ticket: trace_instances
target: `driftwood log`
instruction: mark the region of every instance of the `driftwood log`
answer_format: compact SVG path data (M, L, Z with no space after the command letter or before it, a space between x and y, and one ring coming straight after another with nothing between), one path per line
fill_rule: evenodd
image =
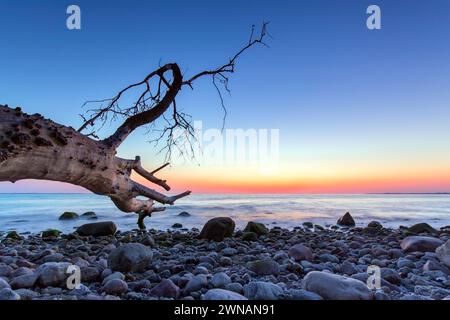
M149 73L143 80L126 87L111 99L88 101L85 105L93 106L82 115L84 122L78 130L55 122L38 114L28 115L19 108L11 108L6 105L0 105L0 181L14 182L24 179L34 179L66 182L86 188L96 194L108 196L121 211L138 213L138 226L145 229L144 218L156 211L162 211L165 207L155 207L154 202L172 205L176 200L189 195L191 191L169 196L132 180L130 176L133 171L152 183L167 191L171 190L166 181L154 175L168 164L151 171L143 169L139 155L134 159L123 159L116 156L117 150L123 141L137 128L151 124L161 117L166 123L160 133L158 140L165 138L165 147L169 153L175 144L174 129L183 129L189 134L193 135L193 130L188 115L178 111L175 98L182 88L193 88L195 80L210 76L224 108L220 87L228 91L228 74L233 73L238 57L248 49L257 44L264 44L263 39L267 35L265 23L258 37L254 37L253 27L249 42L225 64L215 69L203 71L185 79L176 63L168 63ZM114 133L105 139L99 139L97 130L108 122L119 119L123 121Z

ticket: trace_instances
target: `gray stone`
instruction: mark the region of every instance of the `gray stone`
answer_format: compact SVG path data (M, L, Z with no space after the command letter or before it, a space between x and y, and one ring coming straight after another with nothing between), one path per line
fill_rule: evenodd
M293 246L288 250L289 257L290 255L296 261L300 261L304 260L311 261L313 260L313 254L310 248L307 247L301 244L297 244Z
M278 263L271 259L264 259L266 260L261 260L249 262L248 266L249 270L250 270L258 275L278 275L280 271L280 267Z
M224 272L220 272L215 274L213 274L215 275L211 278L210 283L214 288L223 288L227 285L231 283L231 280L229 276Z
M50 286L55 287L63 286L66 284L66 280L70 274L66 272L71 264L64 262L48 262L39 266L36 272L38 277L37 282L40 286L46 287Z
M0 289L9 288L11 288L11 286L9 285L7 281L1 278L0 279Z
M255 281L249 283L244 286L244 296L251 300L277 300L283 298L283 289L279 286L275 284L268 282L259 281Z
M243 286L241 284L237 282L232 282L234 283L230 283L225 286L225 289L231 291L238 293L240 293L239 294L243 292Z
M102 291L106 293L106 294L115 295L120 295L126 293L128 290L128 286L126 282L122 280L118 279L110 279L112 280L107 281L105 285L103 286Z
M340 272L346 275L350 276L358 272L358 271L356 268L354 263L350 262L347 260L343 261L343 262L340 267Z
M420 236L411 236L402 240L400 245L403 251L407 253L410 252L417 252L415 251L424 252L434 252L437 248L443 244L443 241L437 238L432 237Z
M320 295L316 294L316 293L301 289L292 289L290 290L289 291L289 295L290 299L295 300L323 300L323 299Z
M38 278L38 274L36 273L32 273L30 274L26 274L19 276L15 278L11 281L11 287L14 289L32 288L35 284Z
M19 300L21 299L19 294L18 294L9 288L4 288L0 290L0 300Z
M184 289L184 292L186 295L194 291L197 291L201 289L207 285L207 277L204 275L202 274L198 274L200 275L196 275L189 280Z
M248 300L247 298L235 292L217 288L215 289L211 289L206 292L202 298L204 300Z
M171 298L175 299L179 297L180 291L179 287L174 284L170 279L163 279L161 282L151 289L150 293L152 296L161 297Z
M436 251L435 251L438 258L442 263L448 267L450 267L450 240L447 240L446 243L436 248Z
M387 281L394 284L400 284L401 280L401 278L399 274L396 270L388 268L381 268L381 277Z
M371 300L373 297L372 293L365 283L358 280L326 272L312 271L307 274L303 280L303 289L313 292L328 300Z
M124 272L128 272L143 271L149 264L152 260L153 256L152 251L147 247L139 243L129 243L121 246L115 249L109 254L108 259L108 265L112 270Z

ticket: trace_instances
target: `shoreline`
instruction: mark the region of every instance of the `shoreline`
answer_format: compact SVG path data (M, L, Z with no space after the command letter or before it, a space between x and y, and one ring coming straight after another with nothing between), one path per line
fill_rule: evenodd
M92 223L98 226L103 223L103 231L110 231L109 235L84 236L79 233L92 231L87 229L67 234L48 233L46 238L36 234L6 238L2 235L0 246L0 299L10 298L28 300L32 299L91 300L143 300L166 299L196 300L221 299L285 299L306 300L329 299L421 300L450 298L450 269L434 251L450 239L450 228L436 230L425 224L397 229L386 228L373 221L366 227L335 227L328 229L308 223L290 230L272 225L270 229L259 223L253 223L244 230L234 230L229 234L226 226L221 240L221 228L229 222L230 218L219 218L222 224L207 228L206 223L201 233L199 229L181 230L116 231L113 222ZM71 265L78 267L81 273L81 286L72 290L67 288L68 275L65 270ZM373 289L367 288L369 275L367 269L378 265L380 273L380 285ZM327 283L325 292L320 286Z

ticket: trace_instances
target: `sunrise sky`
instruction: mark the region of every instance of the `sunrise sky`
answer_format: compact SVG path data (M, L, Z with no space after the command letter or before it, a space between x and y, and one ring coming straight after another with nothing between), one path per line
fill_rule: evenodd
M176 191L188 189L198 193L355 193L378 192L450 192L450 2L446 0L422 1L327 1L323 0L305 1L155 1L19 1L0 1L0 103L22 107L25 112L42 114L58 122L76 127L81 124L80 107L84 101L111 97L126 85L140 80L160 63L177 61L186 75L222 64L248 40L250 26L269 20L270 48L256 48L241 58L230 83L231 96L225 96L228 113L226 129L279 129L279 158L277 170L263 170L257 165L246 163L239 164L203 163L197 161L179 162L161 172ZM197 83L194 91L183 89L177 102L179 107L191 114L194 120L202 121L204 130L222 127L222 113L219 101L210 80ZM131 158L139 154L148 169L162 165L163 159L147 141L152 139L139 129L121 147L119 156ZM0 192L81 192L81 188L54 182L22 181L15 184L0 182ZM82 15L81 30L69 31L66 27L66 9L69 4L79 4ZM371 4L379 4L382 14L382 30L368 30L366 8ZM106 137L119 123L114 123L101 133Z

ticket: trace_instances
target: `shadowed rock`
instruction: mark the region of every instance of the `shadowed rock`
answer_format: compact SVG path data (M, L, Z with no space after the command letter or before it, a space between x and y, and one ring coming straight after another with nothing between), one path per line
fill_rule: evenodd
M355 222L353 218L348 211L345 215L338 219L337 224L341 226L347 226L352 227L350 226L355 226Z
M226 237L232 237L235 227L235 222L231 218L227 217L217 217L208 221L204 226L200 234L200 238L205 239L217 241L222 241Z
M85 224L77 228L76 232L81 235L84 236L102 236L113 235L115 234L117 230L117 226L111 221L107 221L105 222L101 222Z

